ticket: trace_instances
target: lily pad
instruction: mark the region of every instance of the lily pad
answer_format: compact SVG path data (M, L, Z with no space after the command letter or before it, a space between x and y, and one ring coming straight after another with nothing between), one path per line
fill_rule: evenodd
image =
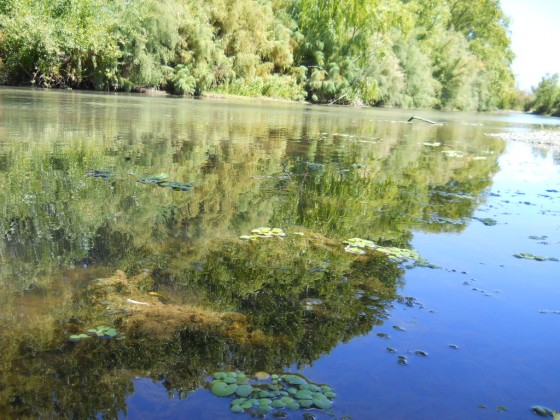
M287 404L280 400L274 400L271 405L272 407L277 408L284 408L286 405Z
M214 379L219 379L217 380L225 379L227 376L228 375L224 372L217 372L213 374Z
M365 253L367 252L362 249L354 246L350 246L350 245L344 248L345 251L349 253L360 255L362 255L367 254Z
M77 342L91 337L86 334L82 334L84 333L80 334L75 334L68 337L69 341L73 342Z
M295 375L284 375L282 378L283 380L292 385L298 385L305 384L308 382L303 378L302 377Z
M322 399L316 398L318 399L313 399L313 403L317 408L324 409L328 409L332 408L332 401L331 401L327 399Z
M245 384L243 385L239 385L235 392L236 394L237 395L241 397L248 397L253 391L253 387L250 385Z
M270 374L269 373L260 371L261 372L256 372L254 375L257 380L266 380L270 378Z
M554 412L546 407L542 406L534 406L531 408L534 413L540 416L546 417L548 416L552 417L554 414Z
M296 391L295 397L300 400L303 399L313 399L313 395L311 391L305 390L301 390L297 392Z
M265 414L271 411L280 409L295 410L303 408L330 408L336 395L330 386L310 383L306 378L298 374L286 373L281 375L275 374L271 375L266 372L258 372L250 377L241 372L217 372L212 375L214 380L210 385L211 392L215 395L221 397L233 396L230 406L232 412L240 413L246 410L255 414ZM101 330L106 331L112 327L103 326Z
M540 261L558 261L558 259L553 257L549 257L549 258L541 256L539 256L529 253L517 253L519 254L514 254L513 256L520 259L526 259Z
M158 175L151 175L139 178L138 181L139 182L146 184L157 184L163 181L169 177L169 175L165 173L162 173Z
M497 224L498 222L495 220L491 218L483 218L473 217L474 220L477 220L481 222L486 226L493 226Z
M236 413L240 413L244 412L244 408L239 405L232 405L230 408L232 412Z
M313 400L305 399L301 399L303 400L299 400L298 402L301 408L311 408L313 405Z
M211 390L214 395L221 397L225 397L233 395L236 391L239 385L235 384L228 384L222 381L215 381L212 385Z
M99 178L106 180L112 180L113 178L113 173L111 170L107 170L103 169L105 170L93 170L86 172L85 176Z
M296 402L292 402L294 403L290 403L286 404L286 408L292 410L296 410L300 409L300 404Z
M161 187L166 187L170 188L175 191L190 191L193 187L193 185L189 183L184 183L176 181L164 181L162 182L158 182L157 185Z

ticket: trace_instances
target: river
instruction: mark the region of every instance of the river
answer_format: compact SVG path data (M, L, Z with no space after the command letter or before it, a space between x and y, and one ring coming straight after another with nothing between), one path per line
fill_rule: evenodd
M513 113L482 114L351 108L240 100L202 100L134 95L4 88L0 90L0 346L0 410L3 418L53 418L208 419L225 418L454 419L535 418L534 405L560 411L559 389L560 365L555 344L560 340L560 152L556 149L506 141L488 134L558 129L560 120ZM414 114L438 123L407 119Z

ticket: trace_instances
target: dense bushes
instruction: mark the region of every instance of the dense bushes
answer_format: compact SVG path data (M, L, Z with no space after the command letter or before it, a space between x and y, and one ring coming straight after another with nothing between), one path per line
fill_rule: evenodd
M513 97L513 78L510 68L512 57L507 34L507 21L496 0L269 0L139 0L132 2L121 0L4 0L0 6L0 82L11 85L28 84L46 87L69 87L117 90L165 89L173 93L199 95L210 91L250 95L263 95L328 103L357 103L411 107L434 107L446 109L487 109L510 106L509 98Z

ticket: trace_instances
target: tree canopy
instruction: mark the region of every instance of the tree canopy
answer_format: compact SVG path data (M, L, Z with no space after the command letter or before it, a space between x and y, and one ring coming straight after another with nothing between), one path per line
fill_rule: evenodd
M3 0L0 6L0 82L4 84L133 91L163 89L173 93L198 95L215 92L309 100L313 102L481 110L509 106L515 90L511 64L513 58L508 31L508 21L497 0L212 0L201 2L193 0L139 0L133 3L121 0Z

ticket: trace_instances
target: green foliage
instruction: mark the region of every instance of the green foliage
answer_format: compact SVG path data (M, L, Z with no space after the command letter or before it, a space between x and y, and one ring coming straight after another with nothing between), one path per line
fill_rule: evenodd
M560 116L560 76L557 74L549 75L547 74L541 81L534 92L534 99L527 104L527 109L539 114L544 114L549 115Z
M213 0L202 2L191 0L141 0L134 2L103 0L5 0L0 9L0 82L8 84L29 84L45 87L74 87L104 90L128 90L165 89L175 94L202 95L208 91L256 96L269 96L293 99L306 98L315 102L482 110L509 106L516 101L510 65L513 57L507 30L508 20L496 0L435 0L428 2L420 0Z

